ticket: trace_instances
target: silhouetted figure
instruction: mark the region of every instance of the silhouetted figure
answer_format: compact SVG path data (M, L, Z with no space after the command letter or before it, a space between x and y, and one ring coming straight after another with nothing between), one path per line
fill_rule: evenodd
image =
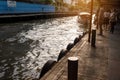
M114 33L114 28L116 24L116 13L114 8L112 11L111 9L110 18L110 32L113 33Z
M103 21L103 16L104 10L102 6L99 10L98 17L98 24L100 31L100 33L98 34L103 35L103 29L102 31Z
M108 30L108 27L110 14L109 10L105 10L107 11L104 11L104 29L107 30Z

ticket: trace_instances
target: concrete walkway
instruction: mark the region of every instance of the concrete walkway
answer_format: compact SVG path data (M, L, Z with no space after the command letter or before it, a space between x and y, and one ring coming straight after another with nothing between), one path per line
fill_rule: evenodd
M117 26L115 26L115 29L114 34L109 34L108 37L108 43L109 47L108 45L109 50L108 61L108 70L109 76L108 80L120 80L120 24L117 24Z
M96 41L96 47L91 47L91 45L92 44L88 43L88 35L84 36L81 41L76 44L67 54L67 55L63 57L60 61L55 64L52 69L47 72L40 80L67 80L68 71L67 70L68 64L67 66L68 58L69 57L74 56L78 57L79 61L78 62L78 80L120 80L120 27L118 24L115 28L115 30L114 34L112 34L108 31L104 31L103 36L101 36L97 34Z

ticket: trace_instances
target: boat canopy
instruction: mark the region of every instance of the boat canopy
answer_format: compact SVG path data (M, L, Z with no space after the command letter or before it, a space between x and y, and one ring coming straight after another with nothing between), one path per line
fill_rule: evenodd
M88 12L80 12L79 15L82 16L82 15L86 15L90 16L90 13Z

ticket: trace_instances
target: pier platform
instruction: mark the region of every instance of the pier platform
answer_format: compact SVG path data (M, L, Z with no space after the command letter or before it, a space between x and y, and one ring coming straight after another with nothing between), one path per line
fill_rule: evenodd
M88 42L88 34L85 35L70 51L59 61L39 80L68 80L68 57L74 57L72 56L78 57L78 80L120 80L120 27L119 23L116 27L115 25L115 31L112 35L109 31L103 31L103 36L98 35L98 31L97 30L96 39L96 47L92 47L91 45L92 44Z

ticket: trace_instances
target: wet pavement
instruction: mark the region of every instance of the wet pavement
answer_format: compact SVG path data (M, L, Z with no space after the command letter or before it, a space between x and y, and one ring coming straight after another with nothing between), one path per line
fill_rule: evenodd
M109 64L108 67L108 72L109 76L108 80L120 80L120 24L118 24L115 26L115 30L113 34L110 33L109 36L108 40L109 46L109 54L108 57L109 55L108 64Z

